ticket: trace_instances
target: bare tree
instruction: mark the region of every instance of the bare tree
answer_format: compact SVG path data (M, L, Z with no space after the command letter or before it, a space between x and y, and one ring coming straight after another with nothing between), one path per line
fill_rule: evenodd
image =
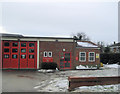
M77 35L73 34L73 38L77 40L89 41L90 39L84 32L80 32L80 33L75 34Z
M105 46L104 42L100 41L98 41L97 44L100 48L100 52L103 53L104 53L105 47Z

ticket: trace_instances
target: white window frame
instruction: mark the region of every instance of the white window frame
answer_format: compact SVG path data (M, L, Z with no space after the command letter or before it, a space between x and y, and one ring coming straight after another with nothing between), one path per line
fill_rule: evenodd
M47 51L44 51L44 57L49 57L48 56ZM45 55L46 52L46 56Z
M86 62L86 52L79 52L79 61L82 62ZM81 60L81 53L85 53L85 60Z
M88 61L91 62L95 62L95 52L89 52ZM90 60L90 56L91 58L90 53L94 53L94 60Z
M52 52L50 50L48 53L48 57L52 57ZM49 56L49 53L51 53L51 56Z

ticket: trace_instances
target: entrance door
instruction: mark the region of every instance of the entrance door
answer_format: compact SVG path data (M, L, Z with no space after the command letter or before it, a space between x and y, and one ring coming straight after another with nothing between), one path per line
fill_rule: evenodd
M11 59L10 52L10 47L11 45L10 41L4 41L2 42L3 50L3 57L2 55L3 59L3 65L2 63L3 68L11 68L11 61L10 57Z
M71 53L69 52L64 52L60 53L60 69L71 69Z
M29 42L28 45L28 68L36 68L37 64L36 66L36 60L37 62L36 57L37 57L36 54L37 53L36 48L37 44L36 46L36 42Z
M27 42L20 42L20 68L27 68L27 57L28 59L27 52Z
M11 64L12 68L18 68L18 64L19 52L19 46L18 41L12 41L11 44Z

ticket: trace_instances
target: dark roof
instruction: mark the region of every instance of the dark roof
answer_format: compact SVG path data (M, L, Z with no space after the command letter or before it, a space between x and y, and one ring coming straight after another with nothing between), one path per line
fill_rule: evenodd
M41 37L29 36L25 36L17 34L12 34L0 33L2 36L2 37L6 37L17 38L36 38L49 39L72 39L74 38L70 38L60 37Z
M0 33L1 36L4 37L23 37L23 35L17 34L12 34Z
M120 42L112 45L110 45L110 47L119 46L120 46Z

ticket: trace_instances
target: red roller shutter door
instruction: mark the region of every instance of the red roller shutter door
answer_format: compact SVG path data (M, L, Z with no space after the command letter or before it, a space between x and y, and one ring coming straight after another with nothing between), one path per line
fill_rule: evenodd
M37 44L36 42L28 42L28 68L30 68L34 69L35 68L36 70L37 66L37 62L36 64L37 60L37 46L36 48Z
M27 42L20 42L20 69L24 69L27 68L28 64L27 66L27 60L28 58L27 53L28 49L27 51L27 44L28 46Z
M19 58L19 45L18 41L12 41L11 44L11 67L14 68L18 68L19 64L18 62Z
M2 46L3 50L2 49L3 53L3 57L2 55L3 59L3 63L2 64L3 68L11 68L11 61L10 48L11 44L10 41L3 41L2 44L3 48Z

